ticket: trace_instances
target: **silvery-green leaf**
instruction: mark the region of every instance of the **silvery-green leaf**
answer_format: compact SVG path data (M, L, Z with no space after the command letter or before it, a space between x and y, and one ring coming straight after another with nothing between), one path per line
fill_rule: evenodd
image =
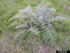
M17 25L15 28L19 28L26 27L26 25L22 24Z
M29 5L24 9L18 11L25 12L32 12L34 10L32 10L30 5Z
M33 34L34 32L35 35L39 35L39 33L38 28L33 27L29 28L28 32L29 31Z
M27 16L20 14L18 15L17 15L13 17L8 20L9 21L13 19L24 17L28 17Z

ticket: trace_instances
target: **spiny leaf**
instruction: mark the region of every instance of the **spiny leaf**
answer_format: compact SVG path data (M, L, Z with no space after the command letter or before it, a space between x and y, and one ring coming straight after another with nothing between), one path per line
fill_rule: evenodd
M18 25L14 28L18 28L27 27L27 26L23 24L20 24Z

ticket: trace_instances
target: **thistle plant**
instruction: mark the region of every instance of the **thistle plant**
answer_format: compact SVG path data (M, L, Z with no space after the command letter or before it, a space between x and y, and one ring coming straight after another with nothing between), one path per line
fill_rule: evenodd
M10 21L14 19L22 20L22 22L20 22L20 24L13 28L15 28L19 30L21 28L24 30L20 30L20 32L13 38L15 39L20 36L21 36L22 33L22 36L27 36L29 33L34 35L38 35L42 37L42 40L47 44L45 45L54 46L57 40L57 37L54 27L53 27L54 21L61 21L66 19L63 17L60 18L58 15L56 18L53 16L52 15L56 10L52 8L47 8L42 4L45 2L40 3L38 6L37 6L35 10L32 9L30 5L29 5L24 9L19 10L19 11L16 16L14 16L8 20ZM53 21L53 24L50 23L52 23ZM15 23L15 25L16 25L16 24Z

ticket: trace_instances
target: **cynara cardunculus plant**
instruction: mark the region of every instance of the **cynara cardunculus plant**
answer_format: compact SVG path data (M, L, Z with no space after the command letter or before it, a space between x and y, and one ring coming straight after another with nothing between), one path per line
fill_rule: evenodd
M61 17L57 16L56 18L53 16L52 15L56 10L52 8L47 8L43 5L42 5L44 2L40 3L36 8L36 10L33 10L29 4L25 9L23 9L19 10L19 11L16 16L13 17L8 20L11 21L13 19L18 19L22 21L23 22L21 22L15 27L13 28L18 28L18 31L21 27L23 30L19 30L21 31L13 38L15 39L20 36L22 35L22 37L23 37L29 34L37 35L41 36L43 41L47 44L51 46L55 45L55 44L57 40L56 36L57 38L57 36L53 26L51 23L53 22L54 24L54 21L61 21L66 19L63 17ZM16 23L15 24L16 26Z

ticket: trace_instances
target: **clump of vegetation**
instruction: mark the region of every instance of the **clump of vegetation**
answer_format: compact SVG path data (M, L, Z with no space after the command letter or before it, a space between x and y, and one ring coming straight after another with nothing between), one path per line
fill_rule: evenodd
M28 5L25 9L19 10L19 11L16 16L13 17L8 20L11 21L13 19L17 19L21 22L18 23L20 24L16 26L16 22L15 24L12 24L16 27L15 28L19 30L20 29L22 29L18 32L20 33L16 33L18 34L13 38L16 39L18 37L22 37L23 38L29 34L36 35L37 36L38 35L43 38L42 39L46 44L47 45L52 46L56 45L57 37L56 31L55 30L53 26L55 23L55 22L60 21L65 21L66 19L67 18L57 16L56 18L53 16L52 15L55 11L55 9L51 8L47 8L43 5L41 5L45 2L44 1L38 5L35 10L32 9L30 5ZM11 24L10 23L10 25L11 25Z

